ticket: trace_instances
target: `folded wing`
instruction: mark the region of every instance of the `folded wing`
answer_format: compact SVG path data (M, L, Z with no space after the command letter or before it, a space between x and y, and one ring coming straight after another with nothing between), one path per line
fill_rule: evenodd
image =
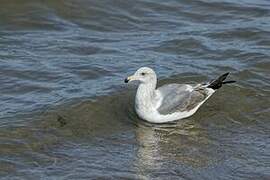
M162 98L162 100L161 104L158 108L158 112L161 114L169 114L173 113L178 112L190 111L206 99L209 95L208 91L206 87L202 85L197 85L177 84L169 84L161 87L157 89L159 92Z

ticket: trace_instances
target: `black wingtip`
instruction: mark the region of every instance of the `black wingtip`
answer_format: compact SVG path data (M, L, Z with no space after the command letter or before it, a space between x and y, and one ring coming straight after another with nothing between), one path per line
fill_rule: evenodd
M230 80L232 81L225 81L221 84L225 84L234 83L237 81L234 80Z
M222 75L218 78L220 81L224 81L230 73L231 72L228 72Z
M235 83L237 81L224 81L230 73L231 72L226 72L228 73L225 73L216 79L211 82L210 83L208 86L208 88L211 88L215 90L220 88L220 86L221 88L223 84Z

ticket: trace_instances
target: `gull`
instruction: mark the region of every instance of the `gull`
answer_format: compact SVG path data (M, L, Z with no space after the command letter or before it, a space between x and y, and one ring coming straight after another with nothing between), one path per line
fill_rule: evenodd
M138 81L139 83L136 94L135 101L135 110L138 116L142 119L152 123L165 123L189 117L195 113L199 108L216 90L220 88L224 84L233 83L236 81L225 81L225 80L229 73L225 73L216 79L211 81L207 83L191 84L166 84L158 88L157 87L157 76L153 69L146 67L141 67L133 75L126 78L125 83L133 81Z

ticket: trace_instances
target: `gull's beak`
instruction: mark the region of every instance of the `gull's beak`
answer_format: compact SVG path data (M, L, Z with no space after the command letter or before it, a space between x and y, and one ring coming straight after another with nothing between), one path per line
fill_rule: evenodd
M127 82L134 80L134 77L132 76L127 77L124 81L125 83L129 83Z

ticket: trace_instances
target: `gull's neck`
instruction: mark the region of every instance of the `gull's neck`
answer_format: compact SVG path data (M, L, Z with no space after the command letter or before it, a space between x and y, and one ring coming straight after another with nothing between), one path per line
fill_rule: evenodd
M138 87L136 95L135 103L137 111L139 109L144 111L148 111L153 108L154 104L153 104L154 102L153 101L155 97L155 92L157 81L155 81L157 80L146 83L141 83Z

